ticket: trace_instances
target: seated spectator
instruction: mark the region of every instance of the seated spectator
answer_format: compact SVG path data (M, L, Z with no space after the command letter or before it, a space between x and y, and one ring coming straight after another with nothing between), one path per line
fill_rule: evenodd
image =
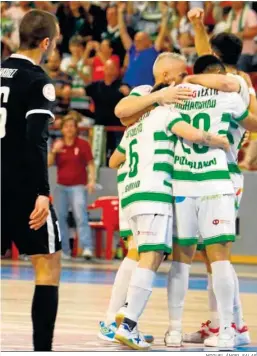
M83 61L84 47L84 43L83 39L79 36L75 36L71 38L69 44L69 48L71 55L63 59L60 67L63 72L69 75L72 79L72 94L70 104L71 109L75 110L86 116L92 116L90 110L90 99L84 95L84 89L85 85L91 81L90 67L86 66Z
M54 113L58 116L62 116L67 114L70 105L71 91L71 78L65 73L60 70L61 59L60 54L56 49L52 55L48 57L48 61L46 65L46 70L48 74L52 80L55 87L56 93L56 100L55 104Z
M90 96L93 100L95 105L95 124L99 125L110 126L120 126L120 120L116 117L114 113L114 109L118 102L124 97L128 95L130 91L129 87L121 83L121 81L119 78L119 70L116 64L112 60L108 60L105 64L104 69L104 81L97 81L89 85L85 88L86 94ZM108 154L117 146L121 138L122 134L119 132L109 132L107 136L107 140Z
M118 9L116 5L112 5L107 8L106 13L107 25L107 29L106 31L102 33L102 40L106 39L110 41L112 44L113 49L113 53L118 55L120 59L121 63L123 63L126 51L124 48L120 35L120 31L118 21ZM129 27L128 31L130 35L134 35L134 31L130 28Z
M95 188L95 167L91 149L89 143L85 140L78 137L78 124L72 115L67 115L63 120L61 126L62 138L54 142L52 149L48 156L48 166L56 164L57 168L57 185L54 197L54 204L55 206L62 238L62 250L63 248L62 258L66 260L71 259L71 254L69 240L69 231L67 221L69 210L70 206L75 219L77 231L79 238L79 246L80 244L79 254L88 259L92 257L92 239L91 230L88 223L88 215L86 210L87 204L87 192L92 193Z
M152 69L154 62L158 55L163 45L166 33L168 20L168 8L165 4L162 8L162 18L161 27L158 36L155 41L154 46L148 34L144 32L139 32L135 35L134 42L131 38L127 30L124 19L125 4L120 4L119 9L119 23L120 33L121 39L125 49L129 52L129 58L128 67L125 74L124 78L124 82L133 87L146 84L153 85L154 81Z
M118 56L114 54L113 55L113 50L111 42L108 40L103 40L100 45L99 42L93 41L88 42L86 48L84 56L84 62L85 64L90 66L91 67L92 77L92 82L96 81L105 79L104 78L104 65L106 61L110 59L116 64L119 69L120 67L120 60ZM90 58L89 57L90 54L93 49L95 52L95 56Z
M239 60L238 64L238 68L243 71L248 72L252 72L252 66L253 56L255 53L255 44L253 40L257 33L257 16L255 11L250 8L248 3L243 1L231 1L232 9L229 14L227 20L228 22L229 32L235 34L242 39L243 43L243 47L242 54Z

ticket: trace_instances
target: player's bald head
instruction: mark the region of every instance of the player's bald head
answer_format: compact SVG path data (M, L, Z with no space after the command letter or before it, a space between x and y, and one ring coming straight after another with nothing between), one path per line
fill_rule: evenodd
M156 60L153 67L153 73L156 83L166 83L170 84L173 80L177 84L181 83L183 77L187 75L187 65L185 57L179 54L170 52L164 52L159 55Z

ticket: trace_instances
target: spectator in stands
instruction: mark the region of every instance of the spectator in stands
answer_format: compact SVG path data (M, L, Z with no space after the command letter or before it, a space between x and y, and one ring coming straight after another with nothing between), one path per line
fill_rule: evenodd
M19 26L21 21L23 17L27 12L31 10L31 2L27 1L20 1L14 3L16 4L12 4L9 8L5 10L2 16L11 19L13 22L14 27L10 38L12 43L12 47L16 49L17 48L19 47Z
M120 58L122 64L123 62L126 51L121 40L120 34L120 30L118 22L118 9L116 5L113 5L108 7L106 11L107 25L107 30L103 33L102 34L102 39L106 39L110 41L111 41L113 49L113 53L118 55ZM133 35L134 31L130 28L128 30L131 35Z
M108 2L99 2L96 4L92 4L92 2L88 1L82 1L81 4L86 12L88 13L89 17L89 22L92 33L92 39L96 41L101 41L101 37L102 33L106 31L107 26L106 13L106 4L104 4Z
M232 9L228 16L228 23L229 31L241 38L243 42L243 47L242 54L239 60L238 64L238 68L246 72L252 72L252 66L253 56L255 52L256 47L253 39L257 34L257 16L255 11L250 8L248 2L242 1L232 1Z
M164 41L166 33L168 21L168 7L164 4L162 4L162 20L160 30L158 36L155 41L154 46L148 34L144 32L139 32L135 35L134 42L131 38L127 30L124 19L124 13L126 4L123 3L119 5L119 26L121 39L125 49L129 52L129 58L128 67L124 77L124 82L133 87L140 85L146 84L153 85L154 81L152 70L153 64L159 53L162 48Z
M67 114L70 105L71 89L71 78L66 73L62 72L60 68L61 60L60 54L56 49L50 57L48 57L48 61L46 65L46 69L48 74L52 80L55 87L56 93L56 100L55 104L54 113L58 116L62 116Z
M59 22L62 39L61 43L60 48L61 53L69 53L69 41L74 35L83 37L84 41L92 39L92 33L90 25L89 15L85 10L80 1L70 1L66 2L60 2L56 14Z
M92 79L93 82L100 80L104 80L104 65L106 61L110 59L116 64L119 69L120 67L120 59L117 55L113 54L113 50L112 43L108 40L104 40L100 43L95 41L91 41L87 43L86 49L84 55L84 63L89 66L91 67ZM90 54L94 49L95 53L95 56L89 58Z
M114 113L114 109L117 104L121 99L129 94L130 90L128 86L123 84L119 78L119 70L115 62L109 60L105 63L104 70L104 81L97 81L90 84L85 88L86 94L92 98L95 104L95 124L99 125L110 126L120 126L120 120L116 117ZM118 132L110 132L107 136L108 155L118 144L121 138L122 133Z
M95 188L95 167L91 149L89 143L83 139L78 137L78 124L72 115L68 114L62 121L61 129L63 137L53 143L52 149L48 156L48 166L56 164L57 168L57 185L54 197L54 202L58 218L61 235L62 237L63 259L68 260L71 258L71 254L69 240L69 231L67 221L69 207L71 207L76 224L80 247L79 253L87 259L92 258L92 239L91 230L88 223L87 204L87 193L92 193Z
M222 13L221 15L222 17L221 21L215 21L217 22L212 33L212 35L218 35L220 33L224 32L228 32L229 28L228 27L228 23L227 21L228 15L231 9L231 8L226 6L222 8Z
M70 105L71 109L75 110L86 116L90 117L91 113L89 109L90 105L90 99L84 95L84 89L85 85L91 81L91 75L89 66L84 65L83 59L84 49L84 42L82 37L78 36L75 36L70 39L69 48L71 55L63 59L61 63L61 70L72 78L72 95Z

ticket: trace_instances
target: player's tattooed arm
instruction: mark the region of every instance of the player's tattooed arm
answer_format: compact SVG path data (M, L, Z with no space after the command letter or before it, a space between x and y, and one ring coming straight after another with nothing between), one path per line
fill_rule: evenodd
M180 121L176 123L172 127L171 131L178 136L183 138L187 140L188 141L204 145L206 146L222 148L226 150L226 151L229 150L229 143L228 139L224 136L218 135L197 129L192 126L186 122L184 121Z
M119 168L121 164L125 162L126 158L126 156L123 152L122 154L117 148L111 156L109 162L109 167L113 169L115 169Z
M231 76L227 76L223 74L199 74L197 75L190 75L186 77L185 76L184 82L194 84L198 84L208 88L214 89L225 92L239 92L240 90L240 84L236 77Z

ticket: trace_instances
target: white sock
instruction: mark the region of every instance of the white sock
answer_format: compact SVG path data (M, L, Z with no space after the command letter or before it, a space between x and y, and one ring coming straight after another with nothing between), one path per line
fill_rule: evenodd
M216 298L214 293L213 288L212 274L208 273L208 283L207 288L208 296L209 310L210 314L211 328L218 328L219 326L219 319L217 307L217 303Z
M237 328L241 329L245 324L244 320L243 319L243 314L241 302L240 297L239 287L239 283L237 275L235 270L232 264L231 265L232 271L234 279L234 302L233 306L234 320L235 325L236 323Z
M115 321L115 317L119 309L125 304L128 288L131 278L132 273L133 273L137 266L138 262L134 260L125 257L120 266L116 274L115 280L112 288L112 292L107 312L106 319L106 324L108 325Z
M214 292L216 297L219 317L220 323L220 328L223 329L226 327L231 327L231 323L233 322L233 311L234 289L234 277L232 272L231 265L229 261L216 261L211 264L212 271L213 287Z
M169 318L169 322L170 330L175 330L182 331L182 319L184 303L186 293L188 289L189 279L189 273L191 265L173 261L168 276L168 300Z
M137 267L133 273L130 282L127 295L126 302L127 306L126 307L127 309L125 314L127 318L137 322L143 311L149 299L152 292L152 289L156 273L148 269Z

